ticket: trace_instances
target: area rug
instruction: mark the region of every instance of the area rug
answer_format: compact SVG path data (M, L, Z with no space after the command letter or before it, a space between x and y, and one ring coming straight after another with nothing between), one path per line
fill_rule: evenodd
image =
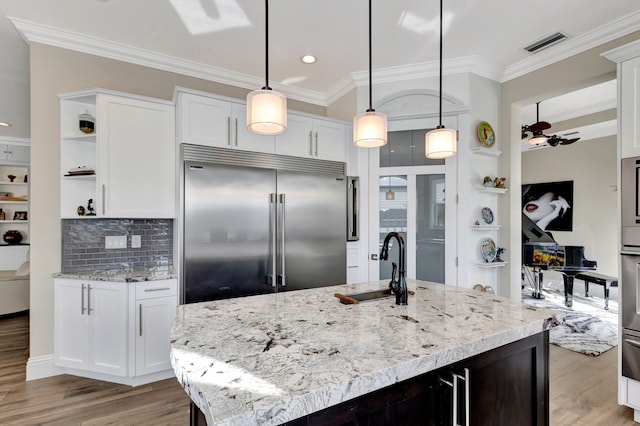
M562 313L558 326L554 327L550 330L550 343L577 352L593 356L597 356L609 350L618 344L618 302L609 300L609 310L603 310L604 299L597 297L585 297L578 293L574 293L572 310L564 307L564 292L553 288L546 288L543 292L545 299L536 299L531 296L531 290L527 289L523 290L522 297L522 302L535 306L557 310Z

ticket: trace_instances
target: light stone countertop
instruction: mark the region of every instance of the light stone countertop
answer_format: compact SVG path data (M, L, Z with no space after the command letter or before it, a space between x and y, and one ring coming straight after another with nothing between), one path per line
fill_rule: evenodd
M336 286L184 305L179 306L171 337L171 360L177 378L191 398L203 412L209 425L272 425L292 420L325 408L541 332L551 327L557 313L486 293L408 279L407 284L416 295L409 295L409 306L396 306L394 297L352 305L341 304L333 293L351 294L388 287L388 281Z
M124 282L139 282L172 279L177 278L177 274L172 271L147 269L133 270L117 270L112 270L94 271L67 273L55 273L53 278L60 278L86 280L101 281Z

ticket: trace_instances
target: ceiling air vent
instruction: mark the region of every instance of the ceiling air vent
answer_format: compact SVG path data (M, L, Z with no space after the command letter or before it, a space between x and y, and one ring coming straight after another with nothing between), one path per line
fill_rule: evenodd
M557 32L553 34L535 42L523 48L530 53L534 53L538 51L551 46L567 39L567 35Z

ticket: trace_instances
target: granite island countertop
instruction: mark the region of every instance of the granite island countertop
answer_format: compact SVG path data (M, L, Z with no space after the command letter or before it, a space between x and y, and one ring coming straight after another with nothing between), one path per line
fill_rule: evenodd
M409 295L409 306L396 306L394 297L345 306L334 297L335 293L349 294L387 287L388 281L336 286L184 305L179 306L171 337L171 361L177 378L193 401L204 414L209 425L272 425L292 420L382 388L547 330L553 324L556 312L538 308L497 296L472 290L408 279L408 286L416 295Z

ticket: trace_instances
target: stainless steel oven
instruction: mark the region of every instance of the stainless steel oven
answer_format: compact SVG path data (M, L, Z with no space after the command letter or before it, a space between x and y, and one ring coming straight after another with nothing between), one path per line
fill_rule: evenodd
M621 311L622 340L621 344L622 360L622 375L640 381L640 257L640 157L622 159L621 166L621 241L622 245L621 258L621 274L619 286L619 296Z
M622 232L622 242L623 250L629 250L640 251L640 157L626 158L621 160L621 210Z

